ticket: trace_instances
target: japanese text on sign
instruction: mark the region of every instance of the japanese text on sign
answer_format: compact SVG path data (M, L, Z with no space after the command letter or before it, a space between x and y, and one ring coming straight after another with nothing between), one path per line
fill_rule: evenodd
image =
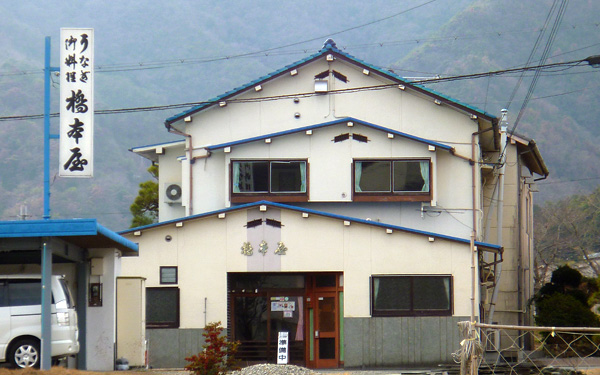
M93 177L93 115L94 111L93 92L93 84L94 38L93 29L61 28L60 49L60 126L59 175L63 177Z
M279 332L278 335L278 341L277 360L277 364L288 364L288 347L289 343L288 342L289 332Z

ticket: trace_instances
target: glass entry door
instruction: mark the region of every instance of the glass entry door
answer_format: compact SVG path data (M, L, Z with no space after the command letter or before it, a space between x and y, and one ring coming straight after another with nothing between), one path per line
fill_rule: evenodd
M339 346L338 342L339 336L339 328L338 324L339 320L338 305L335 292L315 292L314 315L314 332L313 336L315 352L315 368L331 368L338 367L339 357Z

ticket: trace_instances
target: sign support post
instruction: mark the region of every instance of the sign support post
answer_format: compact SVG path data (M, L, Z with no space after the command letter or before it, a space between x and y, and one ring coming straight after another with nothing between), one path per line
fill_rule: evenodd
M50 97L51 77L51 73L60 71L60 68L51 67L50 63L51 57L51 39L48 35L45 39L45 47L44 88L44 210L43 219L50 219L50 139L58 139L60 135L54 134L50 134Z

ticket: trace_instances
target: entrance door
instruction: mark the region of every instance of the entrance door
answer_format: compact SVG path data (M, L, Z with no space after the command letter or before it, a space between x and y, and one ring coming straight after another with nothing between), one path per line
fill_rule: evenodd
M315 355L315 368L333 368L338 367L339 359L339 319L338 304L336 292L315 292L314 296L315 300L314 307L314 334L312 336L314 341Z

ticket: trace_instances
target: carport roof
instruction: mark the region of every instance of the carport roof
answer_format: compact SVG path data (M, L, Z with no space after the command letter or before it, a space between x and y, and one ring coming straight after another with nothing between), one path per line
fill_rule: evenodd
M97 223L97 219L64 219L60 220L41 220L19 221L4 221L0 222L0 238L29 238L56 237L83 248L114 248L120 250L126 255L137 255L138 249L138 245L114 232Z

